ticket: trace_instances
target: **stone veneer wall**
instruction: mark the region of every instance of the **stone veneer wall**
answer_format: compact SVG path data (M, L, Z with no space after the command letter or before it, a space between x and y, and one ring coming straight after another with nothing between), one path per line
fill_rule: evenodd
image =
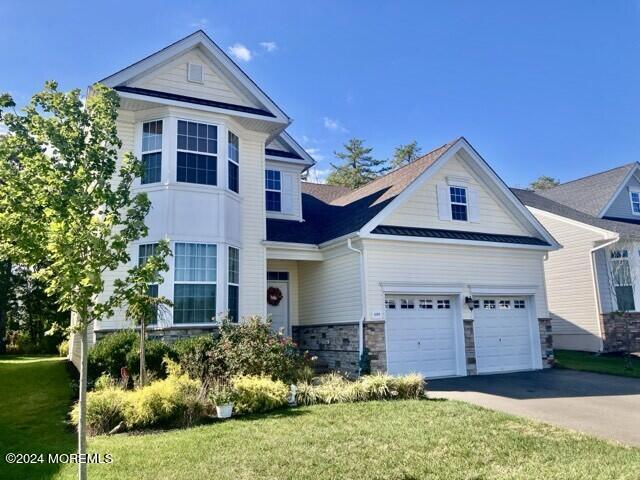
M378 322L366 322L364 328L364 345L369 351L371 362L371 372L386 372L386 353L385 330L385 324L382 320Z
M540 337L543 368L552 368L554 364L553 338L552 333L552 326L550 318L538 318Z
M215 334L217 331L217 326L213 326L209 327L207 326L197 327L182 327L176 326L158 329L151 328L147 327L147 339L159 339L169 343L171 343L179 339L210 334ZM119 330L99 330L95 331L96 341L97 341Z
M635 352L640 351L640 313L636 312L628 312L624 313L610 313L601 315L604 336L603 341L604 352L613 352L626 351L628 344L631 352Z
M338 371L353 376L357 375L359 370L359 356L358 333L359 327L357 323L343 324L292 326L292 336L301 351L307 351L318 358L317 365L319 371L327 370Z

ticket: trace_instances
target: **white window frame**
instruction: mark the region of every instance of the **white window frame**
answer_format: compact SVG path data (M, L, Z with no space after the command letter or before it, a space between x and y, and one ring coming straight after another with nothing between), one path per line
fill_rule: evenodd
M469 217L470 213L469 206L469 191L468 187L456 184L448 185L449 200L451 213L451 220L459 222L469 222ZM463 220L454 218L453 207L454 205L463 206L465 207L466 219ZM452 198L452 189L459 189L464 190L465 196L465 202L454 202Z
M226 148L226 141L221 141L224 137L223 133L229 130L221 124L188 118L183 118L177 117L174 122L174 127L172 131L174 138L173 140L175 147L172 152L171 151L175 169L175 183L182 185L196 185L200 187L211 188L220 188L220 179L221 171L220 152L221 148ZM212 185L206 183L202 183L183 181L178 181L178 152L214 157L216 161L216 168L215 183ZM196 150L182 149L178 147L179 123L181 121L189 123L193 123L216 127L217 136L216 137L216 153L214 154L207 152L200 152Z
M204 242L197 242L185 240L180 240L173 243L173 255L174 253L173 269L171 277L172 281L172 296L174 303L172 319L172 324L180 326L187 325L214 325L218 314L218 310L222 302L219 285L221 284L220 279L220 259L221 245L216 243ZM185 322L175 323L175 291L176 285L190 285L200 285L205 284L210 285L214 285L215 291L215 303L213 317L209 322ZM216 270L215 279L212 281L202 280L193 281L181 280L177 280L176 276L177 272L177 248L178 244L215 246L216 256L215 266ZM225 296L226 299L226 291Z
M617 284L617 280L614 278L610 280L614 287L631 287L634 306L634 310L629 310L634 312L638 311L639 303L639 294L634 283L634 278L638 274L640 266L636 258L633 258L632 252L627 248L615 248L615 247L608 250L607 257L608 255L607 261L621 263L626 261L629 272L629 284ZM618 308L618 298L616 293L613 291L611 292L612 302L616 309ZM610 266L608 275L612 275L618 269ZM614 257L615 252L620 252L620 257ZM636 247L632 250L635 251Z
M226 276L227 274L226 299L226 308L229 312L229 287L233 286L237 287L238 310L237 315L239 317L234 319L234 323L239 323L240 321L240 272L241 252L240 248L232 245L228 245L226 251L227 257L226 261L227 267ZM237 282L231 282L231 249L237 251L238 261Z
M234 164L238 170L238 187L237 191L231 189L230 182L230 173L231 169L227 166L227 188L231 193L239 194L240 190L240 137L233 132L229 129L227 129L227 145L226 143L227 159L228 163ZM232 134L237 140L237 153L238 157L237 160L232 159L229 154L229 150L231 145L230 138L229 138Z
M281 170L270 168L265 168L265 211L268 212L282 213L282 197L283 193L282 188L283 178L283 174ZM280 210L271 210L267 209L266 198L266 193L267 191L271 192L275 192L280 194ZM267 171L271 171L278 172L279 177L280 181L280 189L267 188L266 179Z
M162 182L164 157L163 147L165 142L166 128L164 118L158 118L141 121L140 129L140 160L143 161L143 156L151 154L160 153L160 180L153 182L143 183L143 176L140 177L140 184L143 186L150 186L158 184ZM160 122L162 130L160 144L160 148L145 150L144 147L144 128L145 124L157 123L155 122Z
M629 189L629 197L631 209L632 214L636 216L640 216L640 190L638 189ZM633 199L634 194L638 196L638 202L639 211L635 211L634 206L635 203Z

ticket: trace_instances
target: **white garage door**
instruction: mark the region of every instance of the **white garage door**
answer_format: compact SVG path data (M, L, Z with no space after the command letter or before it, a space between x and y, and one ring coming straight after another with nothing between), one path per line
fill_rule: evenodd
M487 373L533 369L530 321L530 304L528 299L513 297L481 297L475 299L474 314L474 328L477 369L478 373Z
M389 373L396 375L417 372L428 378L457 375L454 297L430 296L386 296L387 365Z

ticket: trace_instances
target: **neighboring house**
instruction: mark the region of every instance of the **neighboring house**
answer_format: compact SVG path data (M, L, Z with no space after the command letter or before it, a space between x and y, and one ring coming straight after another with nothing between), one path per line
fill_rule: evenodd
M616 351L627 348L627 343L634 351L640 351L640 284L638 284L640 267L640 165L636 162L563 184L551 189L537 192L512 189L542 224L563 246L561 250L550 252L545 270L549 307L553 328L554 345L558 348L589 351ZM623 317L615 311L630 312Z
M543 266L546 253L560 247L463 137L446 144L410 164L355 190L301 182L301 175L314 161L284 130L291 121L201 30L102 81L119 92L122 100L118 124L124 147L144 159L146 172L136 190L148 193L153 205L148 217L149 236L131 247L132 261L142 262L157 241L168 236L174 252L170 270L155 291L173 300L172 315L149 327L150 336L169 339L213 331L215 317L226 313L235 321L251 315L272 316L274 327L294 336L303 349L312 351L326 367L357 374L363 350L368 348L372 369L400 373L415 371L434 377L542 368L552 359ZM90 327L91 341L129 325L121 312ZM77 359L77 345L74 341L73 358Z

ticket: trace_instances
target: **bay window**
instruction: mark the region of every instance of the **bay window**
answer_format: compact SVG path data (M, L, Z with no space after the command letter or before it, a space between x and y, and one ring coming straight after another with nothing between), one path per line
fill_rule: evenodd
M214 321L216 310L216 298L217 246L213 244L175 243L175 256L174 311L173 320L175 324L186 323L209 323Z
M282 190L281 185L281 172L276 170L265 170L265 198L266 210L269 211L280 212L282 208L281 203Z
M236 135L229 131L228 134L228 189L236 193L239 193L239 139Z
M239 321L239 260L239 249L233 247L229 247L228 252L228 295L227 299L228 305L228 314L231 321L235 322Z
M177 125L177 181L182 182L209 185L217 185L217 134L218 130L215 125L178 120Z
M141 180L142 184L156 183L161 181L162 147L163 121L157 120L143 123L142 144L142 156L143 172Z

